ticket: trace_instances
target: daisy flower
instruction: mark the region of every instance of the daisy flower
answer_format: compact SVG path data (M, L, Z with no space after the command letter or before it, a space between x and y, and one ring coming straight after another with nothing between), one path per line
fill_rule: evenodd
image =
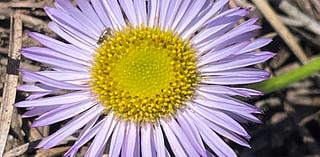
M48 27L65 41L60 41L32 31L30 36L41 43L44 47L31 47L22 49L22 56L46 64L50 67L43 71L34 72L22 69L24 84L18 87L19 90L32 93L23 101L16 103L16 107L23 107L27 109L23 117L36 117L32 127L45 126L60 122L66 122L64 126L40 142L38 148L48 149L56 146L71 135L78 137L72 147L66 152L64 156L75 156L80 148L90 142L86 157L97 157L107 153L112 157L125 156L131 157L172 156L180 157L213 156L237 156L233 150L223 139L228 139L242 146L250 147L247 141L251 138L240 123L254 122L260 124L260 120L254 116L262 111L254 106L236 99L235 97L248 97L262 94L257 91L238 86L257 82L267 79L270 74L254 67L255 64L264 62L274 55L270 52L256 52L255 50L269 43L270 39L253 39L255 35L254 31L261 27L256 24L257 18L250 19L240 24L239 20L248 14L248 10L239 8L228 9L229 0L78 0L75 7L69 0L55 0L55 8L45 7L45 11L52 20Z

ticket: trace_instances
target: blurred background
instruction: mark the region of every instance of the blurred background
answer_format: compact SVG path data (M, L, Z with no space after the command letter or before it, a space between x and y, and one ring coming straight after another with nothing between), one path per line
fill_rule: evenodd
M48 29L47 24L49 20L42 8L47 5L52 6L54 0L0 0L0 86L1 118L0 137L7 140L0 140L0 148L3 147L5 157L11 157L15 156L28 157L34 156L39 157L46 157L61 156L72 144L75 138L71 137L59 146L49 150L37 150L34 147L40 140L56 130L63 124L57 124L49 127L31 128L32 119L21 119L18 113L24 113L23 109L18 111L12 107L7 107L2 104L5 102L11 102L23 100L27 95L26 93L17 92L15 98L15 85L20 83L20 79L12 69L18 66L36 71L47 67L46 66L23 58L19 61L20 56L15 54L9 54L20 47L34 46L39 44L27 36L27 32L34 31L42 33L59 39L53 32ZM316 73L306 78L292 84L287 87L267 94L263 96L245 100L263 109L265 113L259 116L262 120L264 124L249 124L245 126L249 131L252 136L251 143L251 149L241 147L235 144L230 143L232 147L236 150L240 157L320 157L320 74ZM259 17L262 29L256 33L258 37L266 37L273 38L273 42L262 50L275 52L277 56L262 65L257 65L261 68L271 72L272 76L277 76L291 71L302 66L319 55L320 49L320 0L230 0L230 7L241 7L248 8L253 12L246 18ZM7 124L10 124L9 130L9 134L3 134ZM10 79L6 78L8 73L17 76ZM82 156L87 147L81 149L79 156ZM10 113L14 114L11 118L7 118Z

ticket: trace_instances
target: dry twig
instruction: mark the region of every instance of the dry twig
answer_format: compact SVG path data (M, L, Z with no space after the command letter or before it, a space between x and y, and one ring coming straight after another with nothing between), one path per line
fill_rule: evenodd
M37 157L47 157L60 156L71 147L67 146L63 146L65 147L58 147L46 150L41 150L34 156Z
M291 4L286 0L282 0L279 6L279 8L292 18L295 20L293 21L298 21L300 25L301 26L302 26L309 30L318 35L320 35L320 25L316 20L311 18L305 14L303 13L297 8Z
M35 28L40 29L42 29L47 32L52 33L52 31L48 28L48 24L42 20L38 18L31 16L23 14L21 14L21 18L25 24L28 24L32 26L35 26Z
M20 156L25 153L28 149L29 147L29 143L26 143L13 149L5 153L3 157L16 157Z
M37 71L40 70L40 66L33 65L25 62L20 62L20 67L26 69ZM7 66L8 66L8 59L6 58L1 58L0 61L0 65Z
M22 22L21 17L17 14L15 14L11 16L11 30L9 54L9 58L8 62L7 71L3 95L3 100L0 109L0 124L1 122L0 129L0 156L3 156L4 151L10 126L12 115L14 110L14 106L13 105L15 101L16 93L16 88L18 81L18 73L17 68L19 67L20 55L20 51L22 43Z
M44 2L37 2L39 3L24 1L22 2L1 2L0 4L0 8L42 8L44 7L46 3Z

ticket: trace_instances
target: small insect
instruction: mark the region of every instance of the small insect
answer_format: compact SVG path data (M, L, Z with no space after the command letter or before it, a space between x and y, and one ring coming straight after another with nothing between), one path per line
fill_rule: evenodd
M103 41L108 39L111 35L112 33L112 29L109 27L107 27L103 32L101 36L99 38L97 42L97 44L101 45L99 44L103 43Z

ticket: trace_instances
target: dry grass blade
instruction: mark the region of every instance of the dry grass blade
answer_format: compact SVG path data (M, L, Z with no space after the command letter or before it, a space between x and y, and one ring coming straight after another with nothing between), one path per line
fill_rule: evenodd
M5 84L3 92L3 97L2 103L0 109L0 124L1 122L0 129L0 156L3 156L4 151L10 126L12 116L14 108L13 103L14 105L16 94L16 88L18 81L18 73L17 68L19 67L20 57L20 51L22 43L22 22L21 17L17 14L15 14L11 16L10 43L9 53L9 57L6 76L5 80Z

